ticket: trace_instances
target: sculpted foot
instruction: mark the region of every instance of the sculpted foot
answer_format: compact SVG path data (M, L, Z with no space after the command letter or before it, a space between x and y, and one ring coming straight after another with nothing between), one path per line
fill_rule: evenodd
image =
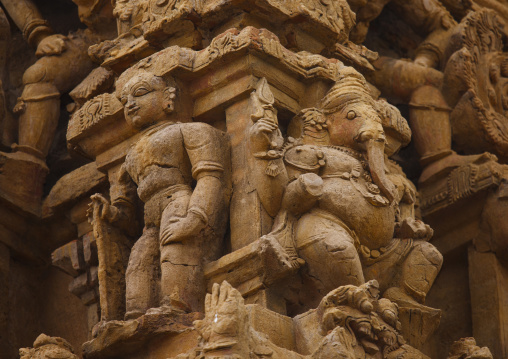
M441 311L424 305L420 303L403 289L398 287L393 287L388 289L384 292L383 297L399 305L399 307L415 309L418 309L425 313L429 314L430 316L439 315Z
M5 155L12 159L20 161L29 162L36 164L41 168L46 171L50 171L49 170L44 160L32 154L28 153L27 152L18 150L14 152L6 154Z
M173 313L174 314L182 314L186 312L180 308L168 305L162 305L162 306L154 308L147 310L146 315L168 315Z
M125 321L132 320L136 319L145 314L143 311L133 310L125 313L124 319Z

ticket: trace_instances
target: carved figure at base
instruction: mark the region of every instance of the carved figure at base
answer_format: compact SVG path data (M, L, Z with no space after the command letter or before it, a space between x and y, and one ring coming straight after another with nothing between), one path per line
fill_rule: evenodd
M44 334L40 334L35 341L33 348L23 348L19 350L20 358L23 359L50 359L54 358L65 359L78 359L78 356L74 354L74 351L71 345L64 339L56 337L50 337Z
M179 118L174 106L178 91L173 79L166 80L146 72L140 72L123 87L121 100L125 107L125 117L132 127L142 132L141 138L131 148L110 190L111 204L103 197L96 195L93 199L96 207L101 207L99 218L93 220L106 220L121 228L132 226L136 196L144 202L144 232L132 248L126 272L126 320L142 316L148 309L160 306L159 310L202 311L206 285L203 276L203 264L218 258L227 219L227 202L224 178L227 160L224 139L219 131L204 123L190 123L184 118Z
M344 68L340 78L322 100L318 107L303 110L299 116L302 124L301 137L296 140L291 139L284 147L284 160L290 183L287 187L282 203L282 207L270 236L276 237L287 250L305 261L302 273L315 287L319 295L308 301L314 305L328 292L343 285L360 285L367 280L376 279L384 296L406 307L415 307L434 314L438 311L423 306L424 299L441 267L442 257L435 247L426 241L432 236L432 229L414 218L415 189L399 169L385 157L385 152L392 154L395 149L385 145L387 141L378 108L390 105L374 101L362 76L351 68ZM272 127L264 126L262 118L255 125L267 133L274 131ZM263 141L263 137L258 136L254 130L252 140ZM395 122L405 121L396 110L392 108L399 117ZM406 123L405 130L409 136L409 129Z
M477 346L475 338L470 337L468 338L463 338L453 343L449 354L448 359L457 359L461 358L468 359L492 359L493 357L488 347L481 347Z
M378 283L374 280L359 286L350 285L341 287L331 292L324 297L317 308L309 311L293 319L293 328L298 340L295 351L279 347L271 341L269 336L255 329L253 325L256 319L248 308L257 305L246 305L240 293L228 283L214 284L212 293L206 295L205 319L193 322L200 335L198 345L191 353L178 355L175 359L192 359L217 358L224 359L239 358L312 359L400 358L427 359L429 358L406 343L400 333L400 325L397 305L386 299L379 299Z

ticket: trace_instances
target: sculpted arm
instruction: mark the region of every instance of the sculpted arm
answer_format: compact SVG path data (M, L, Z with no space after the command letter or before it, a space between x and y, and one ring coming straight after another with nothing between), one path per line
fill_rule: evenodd
M25 38L32 46L37 47L42 40L52 33L49 23L44 19L35 5L31 0L0 0L0 1L18 28L22 31Z
M223 151L223 146L215 129L208 125L200 123L184 124L181 128L185 149L192 165L192 176L197 182L190 199L186 217L182 218L174 217L169 224L161 223L164 228L161 234L162 245L173 242L182 241L197 235L206 228L213 228L217 217L223 215L222 211L225 207L224 198L224 184L223 179L225 166L224 161L226 157Z
M197 126L182 127L182 132L186 149L192 165L192 176L197 182L189 204L189 213L201 216L204 221L208 222L212 216L216 215L216 211L221 208L224 200L223 185L222 181L225 167L224 162L226 157L223 151L223 147L215 130L211 126L200 124L196 124Z
M102 219L113 224L117 227L125 230L129 232L135 228L132 225L135 215L134 205L136 198L136 187L130 176L125 169L123 165L118 174L117 180L112 182L110 189L111 204L106 198L100 194L96 194L91 197L93 207L99 206L98 211L99 218L94 218L94 220Z
M432 228L417 218L415 208L417 204L417 192L415 187L407 178L399 166L388 160L387 165L390 172L389 177L397 185L398 191L399 212L395 235L400 238L405 238L422 239L427 240L431 238L433 234Z

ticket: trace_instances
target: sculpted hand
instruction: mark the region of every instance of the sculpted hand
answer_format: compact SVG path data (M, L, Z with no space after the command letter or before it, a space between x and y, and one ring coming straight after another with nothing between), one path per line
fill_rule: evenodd
M104 219L111 223L118 213L118 209L110 204L109 201L100 194L95 194L91 196L92 203L90 203L87 211L87 215L90 221L95 220L97 215L100 219Z
M258 152L270 150L272 145L271 135L273 132L278 130L278 125L275 123L265 118L261 118L251 127L250 132L250 138L253 152Z
M59 55L63 53L67 48L65 41L67 37L60 35L52 35L54 36L49 36L42 40L39 44L36 51L36 57Z
M161 225L161 244L166 245L175 242L180 242L189 239L198 235L205 226L205 224L202 218L196 214L192 212L188 212L187 216L182 218L178 217L174 217L169 219L169 223Z
M433 235L433 231L431 227L423 222L414 218L408 217L403 220L398 231L397 235L401 238L407 238L429 240Z
M239 330L244 327L245 320L247 315L245 311L243 296L227 282L225 281L220 286L217 282L213 286L211 294L207 294L205 300L205 319L194 322L196 327L206 342L205 348L209 350L231 347L237 343L239 339Z

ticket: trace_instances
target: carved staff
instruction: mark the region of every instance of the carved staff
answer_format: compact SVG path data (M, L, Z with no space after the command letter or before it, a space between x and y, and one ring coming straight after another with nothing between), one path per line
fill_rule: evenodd
M99 290L101 313L101 321L119 320L123 320L125 309L126 286L125 281L126 259L128 258L129 246L128 240L118 229L114 227L104 218L103 211L103 207L110 204L104 203L105 199L101 195L97 194L92 196L91 221L93 228L93 234L96 241L98 253L98 268Z
M249 145L252 156L250 160L249 177L249 182L255 187L260 199L262 205L270 216L275 217L280 207L280 201L285 187L287 183L287 175L282 158L283 154L282 149L284 140L278 126L277 111L274 106L275 98L271 91L266 78L262 78L258 83L256 90L252 92L250 100L252 111L251 117L253 124L250 130L250 138Z

